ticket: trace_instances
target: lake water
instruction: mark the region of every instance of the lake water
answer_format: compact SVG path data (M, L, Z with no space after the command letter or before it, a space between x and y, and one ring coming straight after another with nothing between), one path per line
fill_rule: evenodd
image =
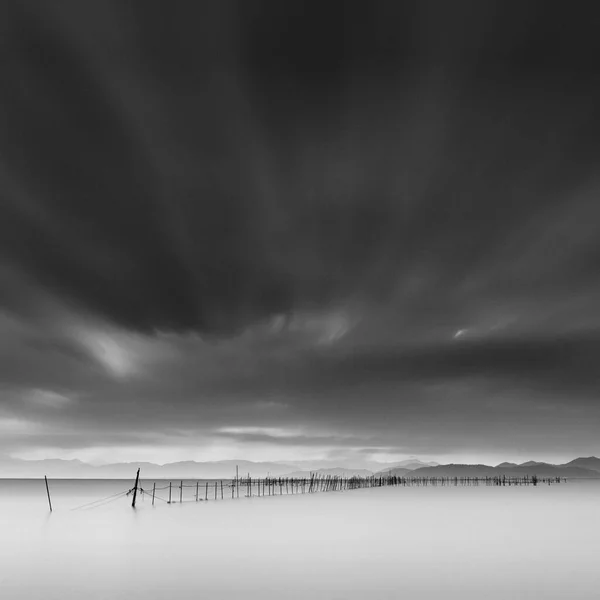
M244 598L377 599L596 599L600 598L600 481L571 481L559 485L530 487L394 487L269 497L232 499L226 486L223 500L214 501L214 488L210 487L209 501L195 502L195 482L184 488L184 502L170 504L143 496L133 511L130 497L122 497L99 507L70 510L85 503L132 488L132 481L50 481L54 512L49 515L44 480L0 480L0 598L9 600L152 599ZM173 488L173 500L179 500L178 481ZM160 490L161 497L166 498L169 490Z

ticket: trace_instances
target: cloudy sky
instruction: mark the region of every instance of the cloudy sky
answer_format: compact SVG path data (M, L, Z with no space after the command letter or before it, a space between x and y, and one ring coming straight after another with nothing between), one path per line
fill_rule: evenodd
M337 1L103 2L6 0L0 6L0 454L24 458L76 458L100 463L124 460L311 460L358 466L416 455L441 461L564 460L600 452L600 60L599 22L575 7L543 2L367 2Z

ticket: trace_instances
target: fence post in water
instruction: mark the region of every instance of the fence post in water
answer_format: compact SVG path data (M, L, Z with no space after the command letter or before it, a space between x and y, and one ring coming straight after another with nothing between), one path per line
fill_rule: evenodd
M47 478L47 476L45 476L45 482L47 493L49 505L50 512L52 512L52 508L49 489Z
M152 504L154 507L155 497L155 491L156 483L154 482L153 487L152 500Z
M223 483L221 479L220 481L221 497L222 501L224 499L223 490Z
M182 503L182 495L183 483L181 479L180 484L180 503Z
M196 493L196 503L198 500L198 493L199 483L197 480Z
M208 498L208 481L206 482L205 491L205 499L207 502Z
M168 503L170 504L171 502L172 488L172 484L170 481L169 486L169 499Z
M136 498L139 479L140 468L138 468L135 481L133 498L132 503L132 507L135 508Z

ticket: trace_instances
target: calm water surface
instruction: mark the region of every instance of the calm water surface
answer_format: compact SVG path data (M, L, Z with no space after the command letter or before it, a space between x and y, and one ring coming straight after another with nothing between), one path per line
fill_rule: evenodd
M531 487L434 487L386 488L276 497L232 499L226 486L224 502L212 500L195 503L195 482L186 482L183 504L152 503L144 496L133 511L130 497L122 497L99 507L70 510L76 506L129 489L132 481L50 481L54 512L49 515L44 481L0 479L0 599L166 599L229 598L394 599L599 599L600 591L600 481L573 481L559 485ZM179 482L173 484L173 500L179 500ZM160 490L161 498L167 498L169 490ZM215 496L211 485L208 499ZM151 482L142 483L151 490Z

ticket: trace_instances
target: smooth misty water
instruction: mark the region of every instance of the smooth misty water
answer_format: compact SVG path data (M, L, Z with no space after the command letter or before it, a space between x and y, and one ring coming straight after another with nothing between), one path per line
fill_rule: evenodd
M0 480L0 599L147 599L236 598L427 599L431 598L490 599L600 599L600 481L573 481L559 485L531 487L469 487L383 488L295 496L228 499L194 503L195 488L185 488L184 503L168 505L159 500L154 508L146 497L135 511L130 508L131 498L123 498L99 508L70 511L72 507L130 488L131 481L50 481L55 512L48 514L44 481ZM179 490L174 487L173 498L179 499Z

